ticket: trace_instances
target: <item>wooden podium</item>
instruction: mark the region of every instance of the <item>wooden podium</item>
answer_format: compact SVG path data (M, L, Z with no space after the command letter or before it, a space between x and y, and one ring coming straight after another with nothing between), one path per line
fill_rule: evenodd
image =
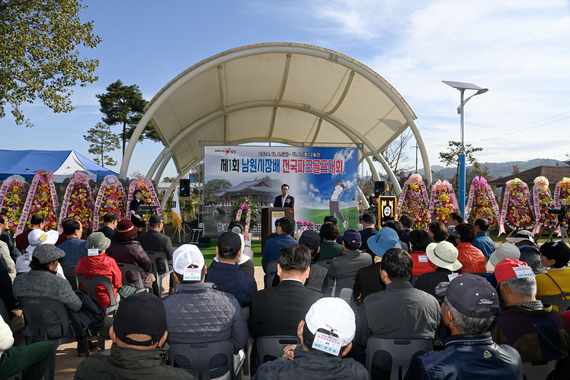
M294 219L294 209L287 207L267 207L262 209L262 224L261 228L262 244L262 250L264 249L266 238L270 234L275 232L275 220L279 219L283 217L287 216Z

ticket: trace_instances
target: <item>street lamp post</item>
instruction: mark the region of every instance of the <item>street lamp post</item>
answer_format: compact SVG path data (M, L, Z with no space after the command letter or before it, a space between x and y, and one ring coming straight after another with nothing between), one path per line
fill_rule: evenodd
M441 81L444 83L460 91L460 105L457 110L460 115L460 143L459 166L459 195L460 211L466 220L468 215L465 215L466 182L466 161L465 152L464 129L464 106L471 98L477 95L482 94L489 90L486 88L482 88L471 83L448 81ZM464 100L464 96L465 90L476 90L477 92Z

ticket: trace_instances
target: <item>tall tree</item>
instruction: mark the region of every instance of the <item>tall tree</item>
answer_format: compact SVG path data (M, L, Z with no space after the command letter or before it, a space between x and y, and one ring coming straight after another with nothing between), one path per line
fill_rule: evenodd
M222 179L214 179L207 182L204 187L204 201L206 204L211 203L215 203L220 198L216 194L220 192L224 189L231 187L233 185L228 180Z
M124 85L120 79L106 87L107 93L96 95L99 100L101 106L100 111L106 116L101 119L108 125L122 125L122 131L119 135L122 140L122 152L124 157L126 147L126 143L131 137L137 125L143 116L144 112L144 108L148 102L144 99L138 85ZM139 141L149 138L154 141L160 141L151 123L148 123L140 137Z
M110 127L104 123L98 122L95 127L88 130L88 135L83 135L84 139L90 143L88 152L100 156L100 157L93 159L96 163L104 167L105 165L110 166L116 166L118 162L105 153L113 151L120 148L120 142L118 136L112 132Z
M93 22L82 23L79 16L80 10L86 7L80 4L80 0L0 0L0 89L0 119L6 116L4 107L8 104L12 108L11 112L18 125L24 124L28 127L34 126L25 116L21 106L23 102L32 103L38 98L56 113L73 111L73 107L70 98L72 93L70 89L79 83L82 87L99 79L93 74L100 61L96 59L80 58L80 54L76 47L82 45L87 48L96 48L102 39L92 33Z

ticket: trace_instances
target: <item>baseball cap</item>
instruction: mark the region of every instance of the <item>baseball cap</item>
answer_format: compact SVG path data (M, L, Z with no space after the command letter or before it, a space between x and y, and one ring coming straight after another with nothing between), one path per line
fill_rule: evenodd
M218 239L217 246L220 252L223 252L232 255L236 254L242 247L242 243L240 237L237 233L231 232L224 232Z
M342 341L344 347L353 341L355 334L356 325L355 322L355 315L352 309L345 301L340 298L330 297L325 297L315 302L310 308L305 317L306 324L311 333L316 334L319 328L325 329L337 335Z
M496 267L498 263L507 258L516 259L517 261L520 257L520 251L516 245L509 243L503 243L498 246L496 250L492 253L489 259L490 262L493 267Z
M382 258L386 251L392 248L402 248L397 232L393 229L389 227L384 227L379 230L377 234L369 237L367 241L369 249L375 254Z
M184 244L175 250L173 254L173 270L177 273L186 276L185 270L190 269L194 270L194 275L199 272L201 272L203 267L205 263L203 255L199 249L195 245L189 244ZM201 278L199 279L187 279L192 281L195 280L199 281Z
M299 239L299 245L303 245L307 247L308 247L311 252L311 254L315 254L319 248L320 246L320 236L315 231L311 230L305 230Z
M498 263L494 270L494 275L497 281L497 286L501 283L505 281L515 277L519 278L530 277L535 277L534 273L530 267L528 266L526 262L510 258L506 258Z
M147 292L140 292L126 298L122 301L119 309L117 309L114 319L113 328L116 335L121 341L129 345L144 346L150 346L160 341L164 334L167 328L165 307L161 299ZM136 341L127 337L131 334L142 334L149 335L150 339L146 341Z
M485 278L468 273L462 274L456 277L450 282L442 282L436 288L436 294L440 296L446 296L452 306L461 313L469 317L478 318L487 318L495 315L499 308L499 301L496 289L493 288ZM482 313L476 313L483 308L491 308L493 311Z
M458 251L456 247L448 241L443 241L438 243L430 243L426 249L426 253L430 261L435 265L439 267L451 270L453 272L459 270L463 265L457 260L458 256Z
M33 252L33 256L37 258L40 264L47 264L65 257L65 252L61 249L50 244L39 244Z
M344 233L342 238L345 242L353 244L357 244L361 243L361 236L359 232L355 229L349 229L344 232Z
M536 241L532 232L527 230L520 230L518 231L517 231L514 237L508 238L506 240L512 243L519 243L519 242L527 240L536 245Z
M111 243L110 239L105 236L102 232L93 232L88 238L86 242L86 249L96 249L100 251L100 252L105 250L109 247Z
M34 229L29 233L28 238L29 245L26 249L26 252L33 253L36 247L42 244L49 244L53 245L57 242L59 235L57 231L53 230L46 232L40 229Z

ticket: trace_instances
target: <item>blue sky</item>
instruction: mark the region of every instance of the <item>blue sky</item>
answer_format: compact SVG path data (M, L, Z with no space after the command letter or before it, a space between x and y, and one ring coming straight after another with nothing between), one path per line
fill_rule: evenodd
M426 144L432 165L439 164L438 153L446 148L448 139L459 140L459 117L455 110L459 102L459 92L443 84L442 80L465 81L489 88L489 92L473 99L466 106L466 142L485 149L476 155L480 161L496 162L537 158L565 159L565 154L570 152L570 1L442 1L374 1L322 0L277 2L240 0L232 1L133 1L87 0L82 3L89 7L81 12L82 20L95 22L95 31L103 40L96 50L85 50L85 56L99 59L98 82L75 90L72 99L77 109L69 114L56 114L40 103L24 107L25 113L35 126L31 129L16 125L10 114L0 121L6 139L2 149L72 149L89 158L88 143L81 137L101 119L96 94L104 93L107 85L120 78L125 84L138 84L147 101L178 74L205 58L235 47L262 42L300 42L333 49L362 62L380 74L401 93L418 117L416 121ZM128 173L138 170L144 174L162 149L162 144L146 141L137 145ZM175 168L170 163L163 176L176 176ZM414 151L409 149L409 166L414 164ZM115 151L113 157L120 161L120 151Z

